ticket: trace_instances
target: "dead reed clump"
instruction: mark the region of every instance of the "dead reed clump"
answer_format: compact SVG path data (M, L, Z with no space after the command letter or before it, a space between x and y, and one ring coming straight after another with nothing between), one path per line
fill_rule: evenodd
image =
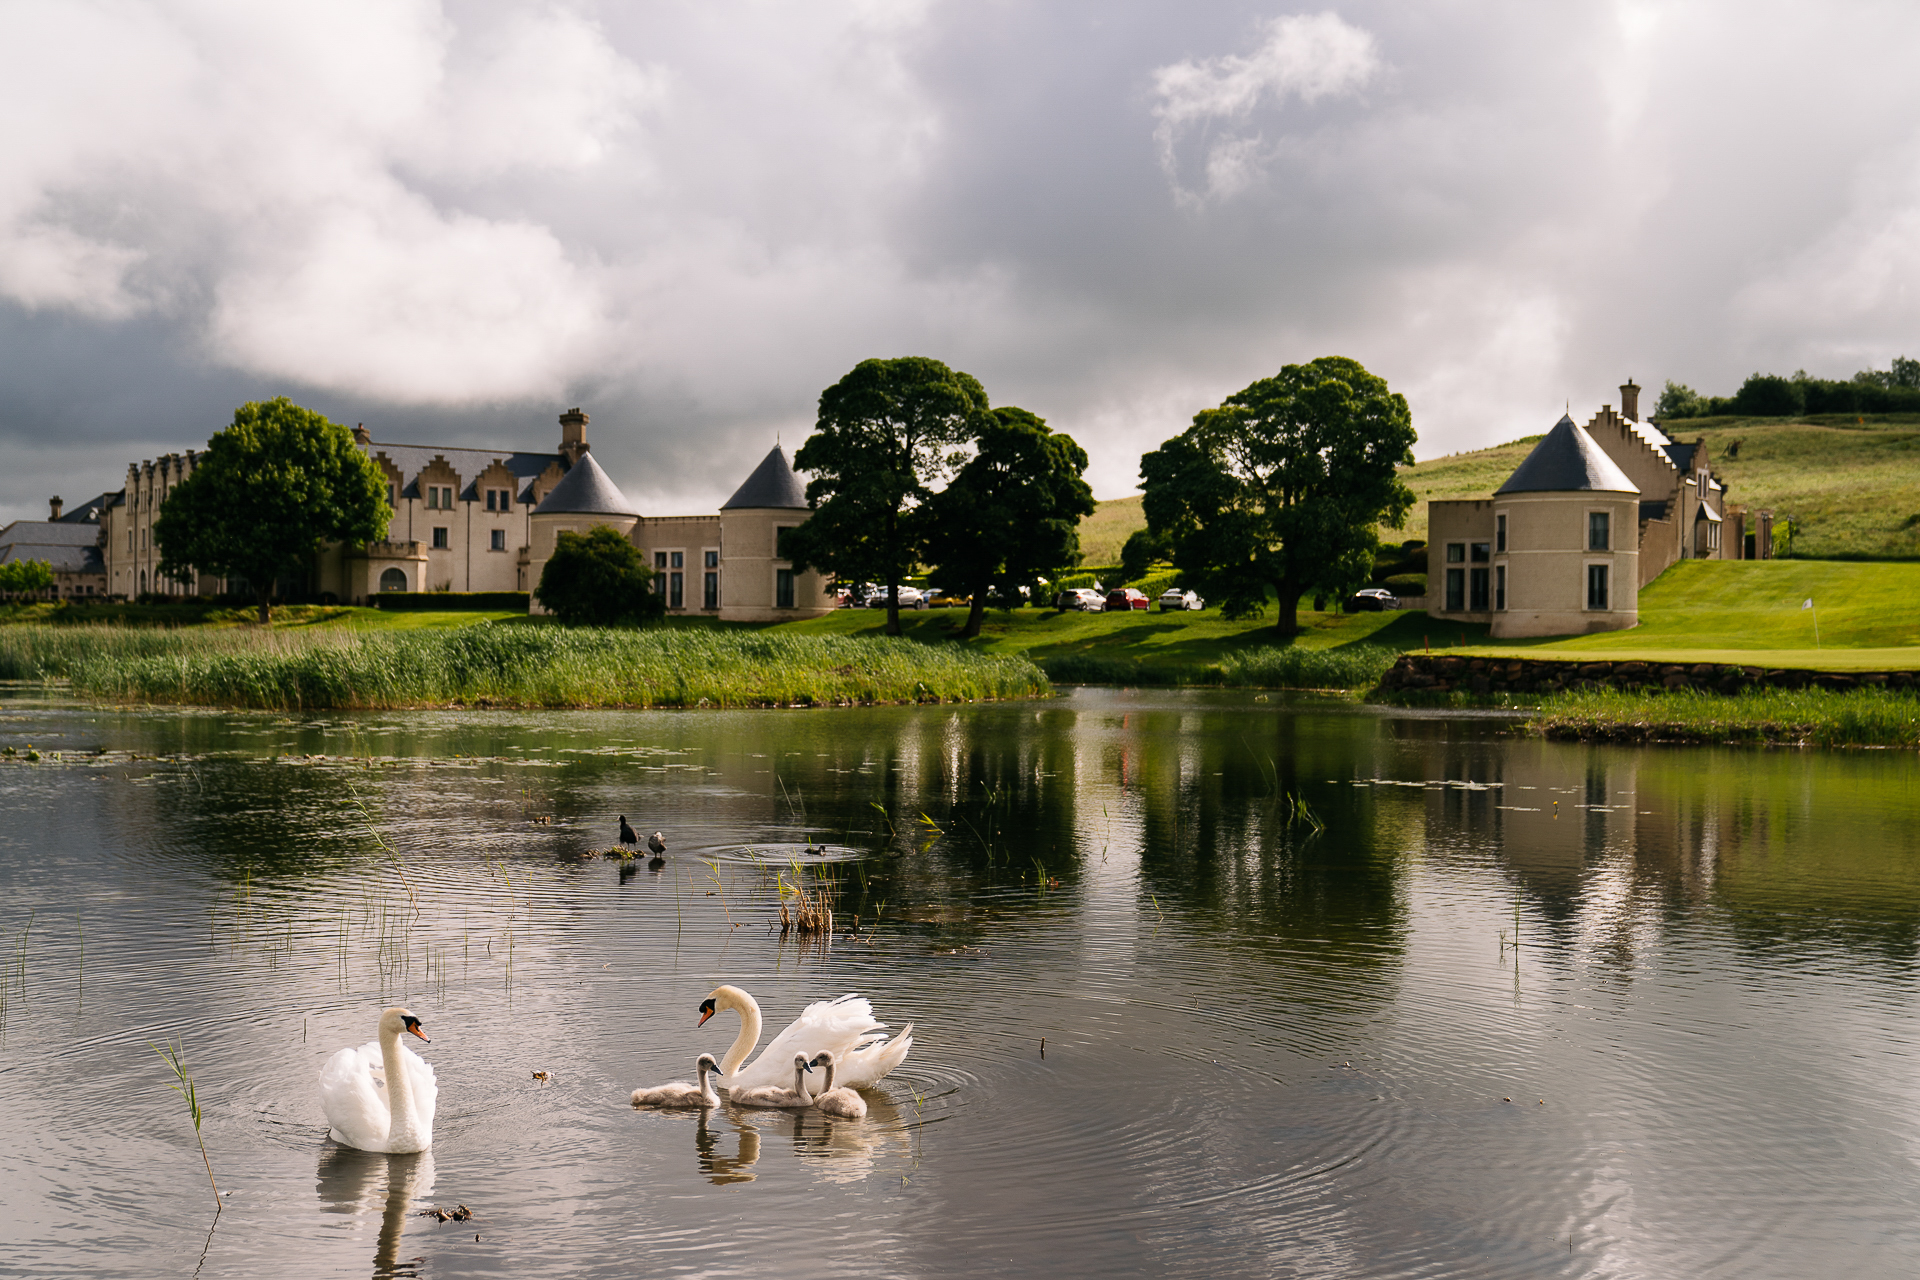
M794 932L802 937L829 935L833 929L833 915L834 885L823 879L815 879L810 889L804 876L797 878L797 883L789 884L783 875L780 881L780 903L779 924L782 937Z

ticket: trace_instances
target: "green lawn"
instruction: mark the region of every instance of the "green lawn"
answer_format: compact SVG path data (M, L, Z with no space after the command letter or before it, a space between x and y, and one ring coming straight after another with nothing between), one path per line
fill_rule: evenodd
M1475 652L1508 655L1521 647L1544 658L1561 656L1669 662L1714 662L1851 670L1920 668L1920 564L1777 560L1773 561L1682 561L1669 569L1640 595L1641 625L1630 630L1556 639L1490 641ZM1819 625L1819 647L1815 647L1815 616ZM1814 610L1802 608L1808 597L1814 601Z
M1271 610L1265 617L1229 623L1214 609L1199 612L1063 613L1031 607L1019 610L989 610L975 647L991 653L1022 654L1041 663L1063 658L1092 657L1137 662L1147 667L1196 669L1247 651L1280 644ZM1362 644L1405 648L1422 646L1427 625L1425 613L1368 613L1349 615L1301 610L1302 633L1296 643L1306 649L1329 649ZM886 623L884 610L843 609L821 618L779 625L779 630L854 635L880 635ZM903 631L908 638L929 643L952 641L966 621L965 610L903 611ZM1485 637L1486 628L1450 626L1446 635L1478 640Z

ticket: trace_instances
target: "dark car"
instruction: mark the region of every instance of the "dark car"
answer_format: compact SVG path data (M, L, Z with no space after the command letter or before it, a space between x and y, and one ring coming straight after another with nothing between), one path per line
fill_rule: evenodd
M1150 603L1148 597L1137 589L1123 588L1111 591L1107 596L1105 606L1106 611L1148 610Z
M1346 612L1379 611L1391 610L1398 607L1398 599L1390 592L1381 588L1368 588L1356 592L1346 603Z

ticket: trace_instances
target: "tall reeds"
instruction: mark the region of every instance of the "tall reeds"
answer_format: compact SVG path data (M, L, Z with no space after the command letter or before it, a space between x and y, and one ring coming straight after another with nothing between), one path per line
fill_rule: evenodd
M441 631L304 633L22 626L0 628L0 679L68 678L76 690L103 699L290 710L376 708L455 704L527 707L633 706L644 707L793 705L992 699L1043 695L1049 687L1040 670L1025 659L887 639L744 631L572 629L481 625Z
M171 1043L165 1046L149 1044L166 1063L177 1081L168 1087L180 1094L187 1106L201 1151L216 1205L216 1215L221 1211L222 1204L212 1172L202 1133L203 1113L197 1098L197 1091L191 1074L187 1071L181 1058L182 1046Z

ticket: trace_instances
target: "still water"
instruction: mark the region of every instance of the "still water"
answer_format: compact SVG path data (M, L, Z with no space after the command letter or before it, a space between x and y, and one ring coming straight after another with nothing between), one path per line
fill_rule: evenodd
M1920 780L1913 756L1559 746L1509 736L1501 719L1438 718L1239 693L1078 691L1041 704L719 713L388 713L326 718L95 707L21 688L1 695L0 858L0 1275L696 1275L1906 1276L1919 1272ZM732 1043L733 1015L696 1028L699 1002L722 980L753 991L775 1031L809 1001L857 990L892 1024L917 1023L916 1048L856 1122L781 1113L637 1113L625 1101L634 1086L690 1077L694 1055ZM432 1151L402 1158L340 1150L327 1140L315 1075L330 1052L371 1039L380 1008L400 1001L425 1021L441 1094ZM838 880L838 936L801 943L774 930L782 882ZM661 872L582 856L611 846L619 814L672 845ZM186 1109L153 1045L172 1041L195 1081L220 1214ZM470 1221L421 1216L462 1204Z

